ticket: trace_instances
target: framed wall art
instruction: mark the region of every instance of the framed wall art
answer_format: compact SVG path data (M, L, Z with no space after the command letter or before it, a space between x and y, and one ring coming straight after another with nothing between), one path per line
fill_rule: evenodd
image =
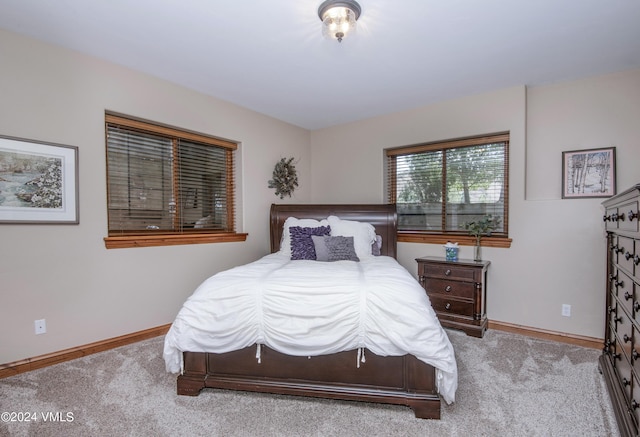
M562 198L585 198L610 197L616 193L616 147L594 149L568 151L562 152Z
M78 189L78 147L11 137L0 136L0 224L79 224Z

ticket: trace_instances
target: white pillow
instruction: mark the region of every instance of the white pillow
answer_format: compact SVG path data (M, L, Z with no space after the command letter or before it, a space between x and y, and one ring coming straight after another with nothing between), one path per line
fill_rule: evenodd
M367 259L372 257L372 245L376 240L375 228L370 223L347 220L343 220L335 216L329 216L327 220L331 229L331 236L350 236L354 238L354 245L357 256L360 260Z
M314 219L300 219L293 217L288 217L285 221L283 227L283 231L281 240L280 245L280 249L278 253L291 257L291 240L289 228L292 226L298 226L303 227L314 228L322 226L328 226L329 224L327 218L319 221Z

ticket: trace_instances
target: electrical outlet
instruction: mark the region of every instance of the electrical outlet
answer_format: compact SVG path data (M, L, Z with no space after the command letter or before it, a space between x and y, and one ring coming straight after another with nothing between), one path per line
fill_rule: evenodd
M562 307L562 316L569 317L571 316L571 305L567 304L563 304Z
M46 320L44 319L34 320L35 329L35 333L36 335L41 334L45 334L46 332Z

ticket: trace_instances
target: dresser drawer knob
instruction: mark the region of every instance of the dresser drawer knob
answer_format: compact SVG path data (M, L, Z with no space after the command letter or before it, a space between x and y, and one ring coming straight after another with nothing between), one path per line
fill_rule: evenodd
M635 301L633 306L634 310L636 313L640 311L640 302L636 301Z
M634 258L634 263L636 266L640 264L640 255L636 255Z
M630 338L628 334L624 334L623 339L625 343L627 343L631 341L631 336Z
M616 281L614 284L615 287L624 287L624 281Z
M631 404L633 409L635 410L636 409L639 407L640 407L640 404L634 399Z
M633 255L628 251L627 251L624 256L625 256L626 260L630 260L628 259L632 258Z
M627 292L625 292L624 296L625 300L629 300L633 297L631 293Z
M637 349L633 349L632 354L632 358L634 361L637 360L639 355L640 355L636 350Z
M445 275L447 276L451 275L451 271L452 270L448 269L445 271Z
M629 220L632 221L635 219L638 219L638 214L637 210L635 213L633 210L630 210L628 213Z
M451 309L451 305L450 303L446 303L445 308L446 310L450 310Z
M625 378L624 377L622 381L624 386L627 386L631 384L630 380L629 380Z
M625 251L624 247L616 246L614 250L617 253L621 253Z
M445 292L451 292L452 288L450 285L447 285L445 288Z

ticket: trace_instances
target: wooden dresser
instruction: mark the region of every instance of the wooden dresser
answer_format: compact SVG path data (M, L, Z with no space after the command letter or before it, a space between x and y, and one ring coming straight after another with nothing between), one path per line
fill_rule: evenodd
M605 213L603 217L607 234L606 320L603 353L600 359L600 368L606 381L621 435L626 436L638 436L640 420L640 233L638 211L640 199L640 183L631 188L603 202Z
M432 306L436 312L442 326L463 330L468 336L483 337L488 321L486 315L486 282L487 272L490 261L481 261L477 262L469 260L448 261L444 258L436 257L417 258L419 281L429 296Z

